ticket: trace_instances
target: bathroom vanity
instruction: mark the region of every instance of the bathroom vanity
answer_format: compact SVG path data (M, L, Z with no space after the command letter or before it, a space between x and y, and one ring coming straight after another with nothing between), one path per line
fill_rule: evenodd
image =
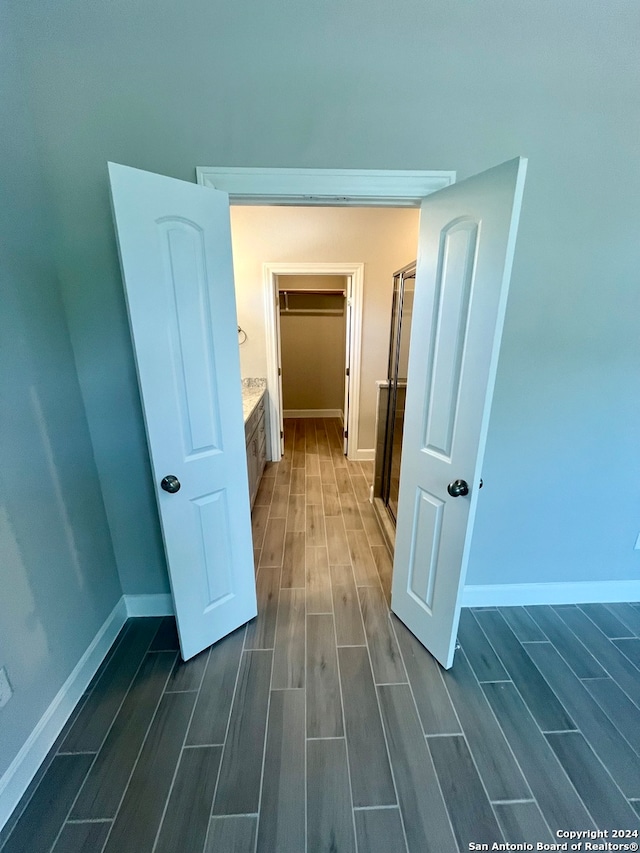
M250 503L253 506L260 482L266 463L266 420L265 413L266 379L243 379L242 384L243 408L245 431Z

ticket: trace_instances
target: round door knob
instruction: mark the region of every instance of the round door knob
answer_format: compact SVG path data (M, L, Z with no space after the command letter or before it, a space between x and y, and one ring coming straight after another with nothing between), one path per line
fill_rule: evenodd
M161 484L161 488L167 492L171 493L175 493L179 491L181 487L180 481L173 475L167 475L162 479Z
M467 482L463 480L458 479L448 485L447 488L448 493L453 497L464 496L469 493L469 488Z

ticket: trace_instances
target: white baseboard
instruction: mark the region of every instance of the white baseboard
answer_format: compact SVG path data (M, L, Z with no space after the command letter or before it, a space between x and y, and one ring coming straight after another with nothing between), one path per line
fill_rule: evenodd
M343 413L342 409L290 409L288 410L283 410L283 418L338 418L343 419Z
M375 461L375 448L370 449L355 449L353 450L349 449L347 457L351 461Z
M146 595L123 595L49 706L9 767L0 780L0 829L4 826L63 728L74 708L89 684L126 621L129 617L173 615L174 611L171 594L150 594Z
M92 679L128 617L125 601L122 596L40 719L24 744L0 780L0 829L4 826L62 730L71 713Z
M554 583L476 585L465 586L462 596L462 606L467 607L500 606L510 606L548 604L610 603L615 602L640 601L640 580L622 581L576 582Z
M171 594L143 594L139 595L123 595L128 617L138 617L165 616L174 614L174 608Z

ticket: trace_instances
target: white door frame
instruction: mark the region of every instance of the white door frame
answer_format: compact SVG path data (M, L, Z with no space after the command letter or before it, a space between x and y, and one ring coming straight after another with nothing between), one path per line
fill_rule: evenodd
M350 402L347 422L345 426L349 433L348 456L350 460L358 460L358 437L360 372L364 263L288 263L268 262L263 264L264 301L267 360L267 386L269 405L269 419L271 443L271 460L276 461L281 458L280 428L282 403L279 392L278 355L279 351L278 328L279 297L278 292L278 275L346 276L351 278L351 323L347 331L350 356Z
M230 204L247 205L331 206L338 207L408 207L419 208L423 197L456 182L456 171L412 170L365 170L231 167L210 166L196 168L197 184L223 190L229 194ZM274 400L274 389L278 390L277 373L277 350L274 357L274 344L277 340L271 297L273 285L270 279L264 288L265 298L269 297L269 308L265 305L266 330L269 371L267 382L270 400ZM357 370L353 361L350 375L354 406L350 408L350 424L357 424L360 377L360 346L358 341ZM271 402L269 422L272 460L280 459L280 430L277 409ZM354 442L350 442L349 459L357 459L357 429ZM361 331L361 320L352 322L352 327Z

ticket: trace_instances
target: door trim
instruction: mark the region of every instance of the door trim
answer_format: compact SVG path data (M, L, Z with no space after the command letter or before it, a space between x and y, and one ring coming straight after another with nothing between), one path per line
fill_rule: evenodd
M263 275L267 364L267 394L269 409L269 430L272 461L277 461L281 458L280 429L280 410L278 364L278 327L276 313L278 309L278 275L333 275L350 276L352 281L351 290L352 309L350 327L347 331L351 355L350 366L350 393L351 397L346 428L349 432L348 459L358 460L358 439L360 380L364 263L290 263L268 262L263 264Z
M197 184L223 190L229 194L231 204L253 205L338 206L418 207L423 197L456 182L456 171L412 170L362 170L340 169L262 168L199 166L196 170Z

